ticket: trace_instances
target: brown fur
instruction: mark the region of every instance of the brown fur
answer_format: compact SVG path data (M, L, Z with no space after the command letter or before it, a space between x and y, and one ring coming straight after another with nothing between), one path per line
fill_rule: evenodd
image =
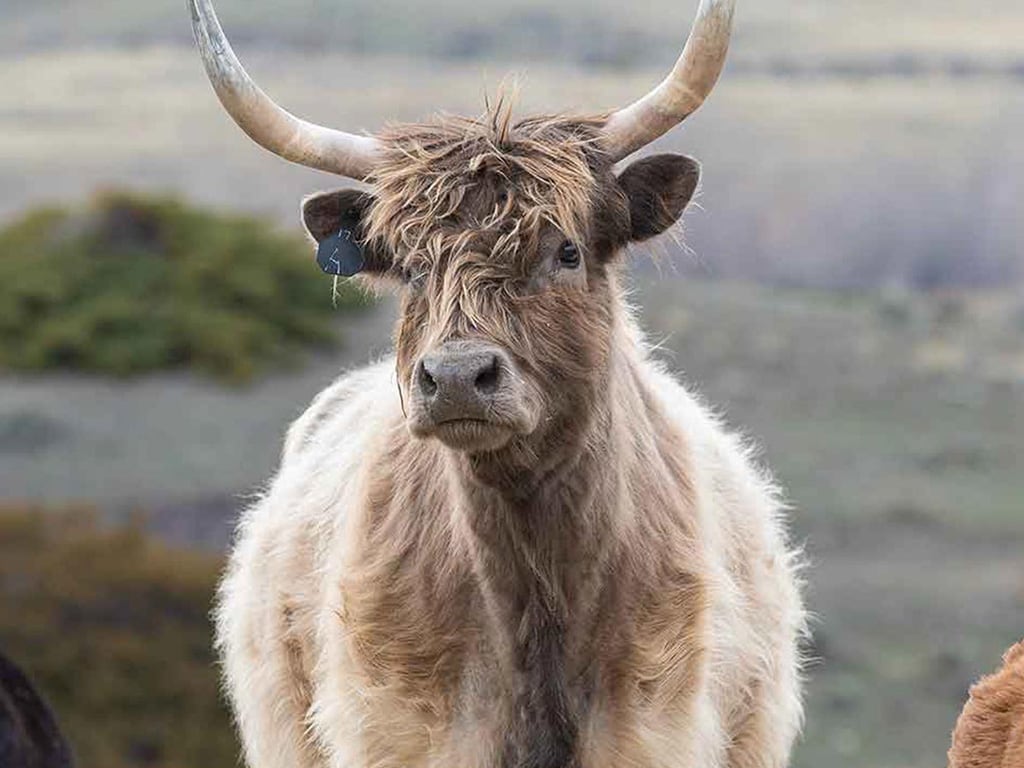
M1024 641L1006 652L1003 668L998 672L981 680L971 688L970 697L958 721L949 755L949 768L1024 768Z
M785 545L772 489L733 440L681 388L648 360L619 289L620 249L625 243L661 232L678 218L696 187L696 163L682 158L652 158L617 179L597 140L601 120L554 117L514 122L503 107L480 121L449 117L435 124L393 127L381 137L387 151L370 193L334 192L307 201L303 213L314 238L330 232L339 212L358 204L372 275L404 283L394 362L401 399L376 368L344 378L321 396L289 432L280 473L265 499L247 516L222 594L218 632L250 762L255 766L551 768L701 765L705 768L780 768L799 724L797 638L804 622L791 555ZM492 450L468 452L411 436L405 412L417 360L439 345L456 339L484 339L512 357L538 425ZM556 253L567 238L584 256L578 269L559 269Z

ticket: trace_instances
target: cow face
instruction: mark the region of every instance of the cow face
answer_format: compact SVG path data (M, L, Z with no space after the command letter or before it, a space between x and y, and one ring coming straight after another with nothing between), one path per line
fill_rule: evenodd
M726 64L736 0L701 0L691 33L672 71L640 100L592 119L542 118L513 123L503 102L481 120L445 117L429 125L392 127L373 135L359 135L301 120L272 101L247 74L231 48L209 0L188 0L194 34L210 81L226 111L251 138L269 151L296 163L371 183L372 193L341 192L315 197L303 207L308 230L323 245L323 262L342 274L357 269L405 284L402 319L397 334L399 385L409 405L409 427L419 437L436 437L454 449L475 456L491 454L513 442L537 457L537 439L581 432L567 428L590 417L606 374L617 299L610 270L613 254L626 242L654 236L677 219L694 191L698 174L696 163L684 158L656 157L636 163L615 179L610 168L689 118L710 94ZM364 253L353 252L352 235L363 242Z
M540 443L579 434L605 389L618 300L614 276L616 255L625 244L656 236L677 221L695 191L700 171L696 161L671 154L641 159L616 177L598 142L600 122L559 118L530 120L514 125L493 118L479 121L459 120L444 124L395 128L382 139L388 150L372 176L373 191L345 190L320 194L304 202L303 215L308 232L319 242L337 232L340 222L357 220L366 275L401 285L402 305L396 336L397 368L410 431L419 438L437 438L449 448L474 455L489 454L514 445L536 456Z

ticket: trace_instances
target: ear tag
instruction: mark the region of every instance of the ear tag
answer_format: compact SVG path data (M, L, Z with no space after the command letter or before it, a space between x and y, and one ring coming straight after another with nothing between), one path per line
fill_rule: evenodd
M328 275L350 277L360 272L365 265L363 251L356 239L355 230L357 222L357 217L346 217L337 233L325 239L319 244L317 254L317 261L322 270Z

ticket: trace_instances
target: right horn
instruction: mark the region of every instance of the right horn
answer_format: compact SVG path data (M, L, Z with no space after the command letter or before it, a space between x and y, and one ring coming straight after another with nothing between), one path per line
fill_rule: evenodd
M293 116L275 103L253 82L238 60L225 36L213 9L211 0L187 0L191 12L193 31L209 78L223 106L239 126L256 142L271 152L293 162L363 181L372 171L377 161L380 150L379 142L371 137L356 135L310 123Z
M686 45L672 71L656 88L634 103L613 113L604 125L604 144L609 155L616 161L623 159L663 135L699 108L714 87L724 66L730 42L736 0L701 0L696 20Z

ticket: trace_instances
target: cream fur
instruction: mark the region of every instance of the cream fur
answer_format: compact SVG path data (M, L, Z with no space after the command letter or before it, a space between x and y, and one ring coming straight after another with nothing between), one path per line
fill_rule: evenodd
M502 595L487 586L485 559L467 528L465 506L472 503L458 485L451 455L436 442L415 443L404 426L393 357L340 378L320 395L288 431L279 471L261 500L245 513L221 592L217 616L219 649L248 764L253 768L499 768L516 677L508 635L501 630ZM612 513L602 535L625 590L615 603L605 580L575 592L569 615L585 629L568 631L571 656L587 669L599 669L581 716L574 763L581 768L779 768L786 763L801 721L799 639L804 627L797 557L787 543L784 516L774 487L740 439L726 431L704 405L652 360L625 310L614 320L611 384L610 462L593 481L601 490L591 503ZM644 573L666 574L681 581L648 585Z

